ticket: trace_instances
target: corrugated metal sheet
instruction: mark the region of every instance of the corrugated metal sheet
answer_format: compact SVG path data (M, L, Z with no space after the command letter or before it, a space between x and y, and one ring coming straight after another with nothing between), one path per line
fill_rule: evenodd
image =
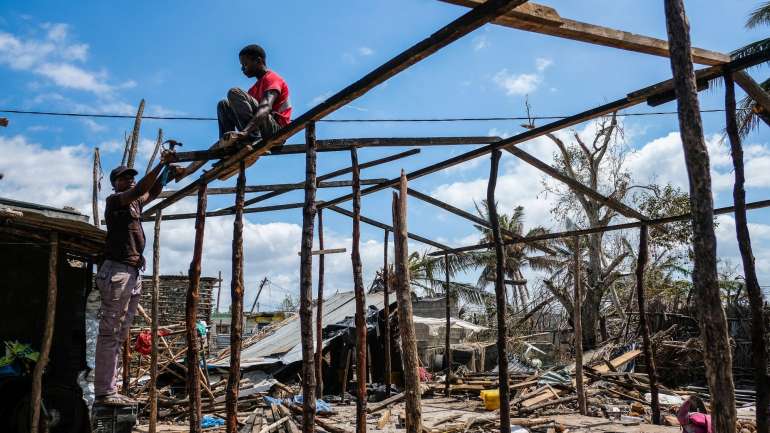
M288 320L286 324L267 337L242 350L241 355L241 366L244 368L253 366L279 363L287 365L301 360L300 322L298 315ZM323 302L323 327L342 322L346 319L355 315L355 298L353 292L345 292L336 294ZM366 296L366 307L373 306L379 310L384 307L383 293L373 293ZM229 367L229 357L210 365L218 367ZM313 333L314 351L316 342L315 331L315 326L313 326ZM312 317L316 318L316 309L314 305ZM324 348L331 339L327 339L323 341Z

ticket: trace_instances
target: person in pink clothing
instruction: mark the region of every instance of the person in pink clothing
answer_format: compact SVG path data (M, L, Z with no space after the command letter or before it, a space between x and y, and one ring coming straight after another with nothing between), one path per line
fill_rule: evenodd
M693 395L688 398L682 405L677 413L677 418L679 423L682 427L683 431L687 433L713 433L711 420L711 416L705 413L706 412L704 403L697 396Z

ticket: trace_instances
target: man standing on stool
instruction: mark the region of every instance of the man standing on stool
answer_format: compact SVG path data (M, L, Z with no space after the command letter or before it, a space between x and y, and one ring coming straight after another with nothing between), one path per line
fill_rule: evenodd
M141 295L141 271L146 265L142 255L145 247L145 237L141 222L142 207L160 194L163 184L160 174L168 159L168 153L164 152L158 165L145 175L137 184L133 181L138 171L125 166L119 166L110 172L110 180L115 192L106 199L105 217L107 228L104 258L96 277L96 283L101 295L101 305L99 313L99 328L95 358L95 404L124 406L137 404L134 400L116 393L117 360L123 343L127 338ZM176 167L168 165L168 169L173 173Z

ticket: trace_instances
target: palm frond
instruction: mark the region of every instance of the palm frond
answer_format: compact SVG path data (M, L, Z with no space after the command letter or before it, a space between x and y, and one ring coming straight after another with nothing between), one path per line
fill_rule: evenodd
M753 11L750 14L745 25L748 28L753 28L757 27L761 25L770 25L770 0L761 4Z

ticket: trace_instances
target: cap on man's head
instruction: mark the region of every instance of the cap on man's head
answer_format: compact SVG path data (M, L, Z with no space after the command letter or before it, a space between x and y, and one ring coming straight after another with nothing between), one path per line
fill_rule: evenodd
M138 174L137 170L126 166L119 166L111 171L110 176L110 182L114 185L115 180L122 175L127 174L134 176Z

